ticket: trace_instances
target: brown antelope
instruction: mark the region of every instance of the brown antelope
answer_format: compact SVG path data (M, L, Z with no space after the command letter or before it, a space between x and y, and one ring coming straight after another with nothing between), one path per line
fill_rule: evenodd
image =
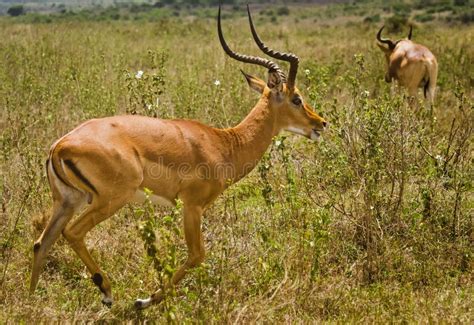
M428 48L424 46L411 41L412 31L412 26L410 26L410 30L407 38L394 42L388 39L383 39L381 35L384 25L378 32L376 37L378 41L377 45L385 54L388 69L385 75L385 81L389 83L395 78L400 86L407 88L409 95L413 97L416 96L419 87L423 87L424 97L432 104L434 99L437 77L438 65L435 57ZM384 46L385 43L388 47Z
M161 300L167 290L180 281L190 268L198 266L204 260L205 250L201 228L201 220L203 213L216 198L229 186L248 174L259 161L274 137L284 129L316 141L326 126L326 121L313 111L309 104L305 103L295 84L299 59L295 54L277 52L265 46L256 33L249 10L248 17L253 37L261 50L271 57L291 63L288 78L277 64L268 59L244 55L232 51L226 43L221 30L221 11L219 6L217 25L219 40L225 52L232 58L242 62L261 66L268 69L268 82L244 73L249 86L260 94L260 98L246 118L234 128L218 129L191 120L167 120L138 116L120 116L89 120L56 141L51 148L47 162L47 175L53 198L53 211L51 219L38 240L34 243L34 254L30 288L31 294L35 291L46 255L61 233L86 266L94 282L103 294L102 302L107 305L112 304L111 283L92 258L85 244L84 237L95 226L110 217L119 209L129 202L144 201L144 188L152 191L152 200L162 204L173 205L178 198L183 202L184 235L188 250L188 256L185 262L175 273L163 292L159 290L146 299L137 299L134 306L144 308ZM71 219L76 213L80 213L77 218Z

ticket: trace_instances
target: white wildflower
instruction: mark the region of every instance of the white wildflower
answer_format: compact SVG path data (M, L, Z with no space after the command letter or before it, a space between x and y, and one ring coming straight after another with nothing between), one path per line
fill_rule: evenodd
M142 70L139 70L136 74L135 76L137 79L141 79L144 73Z
M310 70L309 69L305 69L304 71L305 75L309 75L310 74Z
M364 92L364 93L367 97L370 96L370 92L367 90L365 91Z
M220 84L221 84L219 80L216 79L214 82L215 87L216 86L220 86Z

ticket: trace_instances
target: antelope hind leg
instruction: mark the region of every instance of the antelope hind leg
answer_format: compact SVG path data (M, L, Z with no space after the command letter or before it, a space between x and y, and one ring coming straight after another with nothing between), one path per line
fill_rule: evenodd
M52 246L57 240L61 232L74 214L74 205L66 200L61 201L56 199L53 204L53 213L51 219L38 240L35 243L33 247L34 252L30 286L30 294L33 294L37 286L39 280L39 276L45 263L45 259Z
M90 254L85 244L84 238L88 232L98 224L111 216L126 203L130 195L125 195L117 199L106 200L102 198L101 202L106 202L106 204L99 206L91 206L85 211L72 223L67 226L63 231L63 235L67 240L72 248L86 266L90 273L94 284L98 287L102 294L102 303L107 306L111 306L113 302L110 280L100 269Z

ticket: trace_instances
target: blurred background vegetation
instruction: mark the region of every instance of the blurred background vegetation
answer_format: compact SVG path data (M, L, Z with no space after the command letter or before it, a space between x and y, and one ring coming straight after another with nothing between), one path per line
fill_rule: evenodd
M168 0L154 1L87 0L83 1L76 0L40 1L20 1L0 0L0 14L7 14L13 16L27 15L24 20L28 20L49 22L60 19L97 20L155 20L170 14L177 16L191 14L208 16L213 14L205 8L212 8L218 4L220 0ZM451 23L461 22L465 24L472 23L474 19L474 3L469 0L398 0L390 1L376 0L330 1L326 0L288 1L256 0L251 3L257 5L271 4L274 9L267 11L267 15L275 17L289 14L289 6L305 6L319 4L332 4L330 15L363 17L365 22L379 22L381 18L389 16L388 25L397 28L411 19L418 22L440 21ZM247 3L247 1L237 0L222 0L221 4L232 5L237 9L239 5ZM239 10L234 14L242 14Z

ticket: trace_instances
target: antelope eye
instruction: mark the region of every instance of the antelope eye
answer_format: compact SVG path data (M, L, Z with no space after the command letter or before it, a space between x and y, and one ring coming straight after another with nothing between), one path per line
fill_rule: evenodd
M302 100L298 97L296 97L292 99L292 103L297 106L300 106L302 104Z

